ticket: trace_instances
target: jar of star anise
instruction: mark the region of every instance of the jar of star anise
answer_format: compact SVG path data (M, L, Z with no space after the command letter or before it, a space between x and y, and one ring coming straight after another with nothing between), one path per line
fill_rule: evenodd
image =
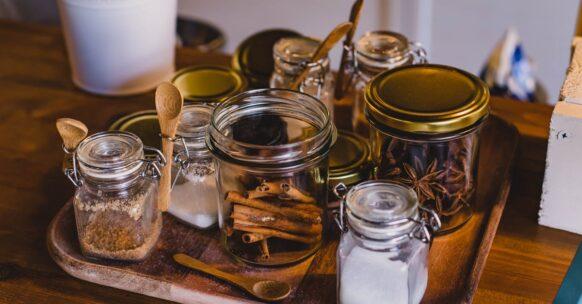
M366 116L371 125L370 136L372 147L372 157L377 169L374 177L394 181L413 188L417 194L421 205L432 208L437 212L443 223L442 232L449 232L459 227L468 221L472 214L471 203L475 196L478 160L479 132L489 113L489 90L480 79L469 73L449 66L426 64L402 67L381 73L368 84L365 94L366 108Z

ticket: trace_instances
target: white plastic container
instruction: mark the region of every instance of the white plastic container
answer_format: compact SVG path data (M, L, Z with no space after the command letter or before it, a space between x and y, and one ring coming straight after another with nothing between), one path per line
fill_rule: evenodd
M125 95L141 93L152 89L165 80L169 80L174 72L174 66L177 6L177 0L58 0L61 20L71 66L73 82L80 88L93 93L107 95Z

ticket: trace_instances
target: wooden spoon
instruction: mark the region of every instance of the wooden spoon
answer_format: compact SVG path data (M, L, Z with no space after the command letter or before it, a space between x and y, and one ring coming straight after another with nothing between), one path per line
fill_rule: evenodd
M179 90L172 84L168 82L164 82L157 87L155 95L155 103L162 136L162 150L167 162L166 166L162 170L158 199L158 206L161 211L167 211L170 199L171 181L171 164L174 142L168 139L174 138L179 121L183 105L183 98Z
M88 133L88 129L85 124L77 120L69 118L59 118L56 122L56 127L63 141L65 148L70 152L74 151L80 142L86 137Z
M344 47L341 58L340 65L335 86L334 94L335 100L339 100L344 97L345 91L345 86L344 82L346 65L347 58L349 54L347 47L351 45L360 18L361 12L363 6L364 0L356 0L352 6L351 9L349 20L352 24L352 28L349 30L343 43Z
M344 22L335 27L321 43L308 63L313 63L318 61L326 57L335 44L352 28L352 22ZM297 90L301 84L309 74L309 68L305 68L296 78L292 84L290 89Z
M204 263L185 254L175 254L173 257L176 262L182 265L205 273L234 284L238 286L259 299L266 301L279 301L284 299L289 296L291 289L290 285L287 283L279 281L255 279L236 275L224 272Z

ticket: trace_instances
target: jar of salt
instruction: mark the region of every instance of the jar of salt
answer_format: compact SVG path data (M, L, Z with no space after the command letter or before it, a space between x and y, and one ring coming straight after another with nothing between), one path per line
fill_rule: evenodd
M216 185L214 164L212 156L205 144L206 131L213 110L211 106L200 104L184 106L177 130L176 141L174 147L174 162L172 167L173 185L171 192L170 206L168 212L183 221L197 228L204 229L211 227L217 222L219 197Z
M338 194L346 190L341 183L335 189L337 194L343 198L336 220L342 231L342 235L337 252L338 302L344 304L375 303L419 303L424 295L428 280L427 259L432 232L440 228L440 221L435 213L430 210L419 207L417 195L412 189L385 181L368 181L353 187L344 196Z

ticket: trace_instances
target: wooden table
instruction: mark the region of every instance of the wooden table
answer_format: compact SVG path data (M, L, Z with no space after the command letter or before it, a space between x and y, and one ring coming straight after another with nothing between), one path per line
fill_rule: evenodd
M50 259L45 246L45 232L50 220L74 191L59 169L62 158L61 143L54 126L55 119L66 115L86 122L91 131L107 129L111 118L119 114L154 107L153 93L123 98L100 97L82 92L73 86L62 38L58 29L4 22L0 22L0 158L2 162L0 169L0 303L159 303L159 300L81 281L67 275ZM493 98L493 111L518 126L521 137L519 157L516 162L511 194L481 280L475 299L475 303L547 303L553 299L565 274L582 236L536 225L537 220L551 107ZM202 55L186 49L178 49L177 66L199 63L228 63L228 57L223 55ZM330 273L334 266L333 260L312 265L309 276ZM311 296L331 292L305 283L301 289Z

